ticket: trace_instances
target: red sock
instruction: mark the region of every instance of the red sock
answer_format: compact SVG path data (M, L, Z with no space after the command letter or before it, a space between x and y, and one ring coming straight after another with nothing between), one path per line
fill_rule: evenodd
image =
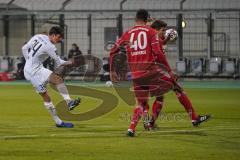
M177 97L178 97L179 101L184 107L187 112L192 120L196 120L198 117L198 116L195 112L189 99L185 93L181 92L180 93L176 93Z
M132 129L134 132L136 127L137 125L137 124L143 113L143 108L141 106L137 106L134 110L133 115L129 129Z
M163 100L159 101L160 100L155 100L152 107L152 117L151 121L153 124L158 117L163 105Z

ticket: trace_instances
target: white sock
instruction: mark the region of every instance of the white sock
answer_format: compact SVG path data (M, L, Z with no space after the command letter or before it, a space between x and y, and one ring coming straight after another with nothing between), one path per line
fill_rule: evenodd
M52 102L44 102L44 106L45 106L52 117L56 124L61 124L62 122L62 121L57 115L56 110Z
M62 83L57 85L56 86L56 87L58 91L65 101L68 103L72 100L71 99L68 92L67 88L64 83Z

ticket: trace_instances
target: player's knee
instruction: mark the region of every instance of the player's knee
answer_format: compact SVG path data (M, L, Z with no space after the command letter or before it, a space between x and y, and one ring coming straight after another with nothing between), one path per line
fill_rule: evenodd
M59 84L63 83L63 78L57 75L57 79L56 83Z
M50 78L50 82L54 84L55 85L63 83L63 78L56 74L52 74Z

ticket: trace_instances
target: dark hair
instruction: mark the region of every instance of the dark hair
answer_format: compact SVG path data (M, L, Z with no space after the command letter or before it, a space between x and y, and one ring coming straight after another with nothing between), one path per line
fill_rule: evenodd
M73 48L73 46L76 47L76 50L79 50L79 48L77 44L75 43L73 43L72 46Z
M141 20L142 21L147 22L147 21L150 16L147 10L143 9L139 9L136 14L136 20Z
M79 46L75 43L74 43L71 45L77 47Z
M49 30L49 35L53 35L53 34L57 35L58 33L63 39L64 35L64 31L61 27L55 26L53 27Z
M163 22L165 21L158 20L156 20L152 23L151 28L157 29L155 30L159 30L163 27L167 27L167 23Z

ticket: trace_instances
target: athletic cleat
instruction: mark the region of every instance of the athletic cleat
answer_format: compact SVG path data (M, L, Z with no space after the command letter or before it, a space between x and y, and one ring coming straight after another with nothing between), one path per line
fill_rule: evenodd
M134 137L135 133L132 129L128 129L127 134L126 135L130 137Z
M149 128L151 124L150 120L149 115L148 115L144 117L143 120L143 125L145 129L146 130L150 130L147 128Z
M71 123L65 122L60 123L62 124L56 124L56 127L63 128L73 128L75 126Z
M211 115L205 115L203 116L198 116L198 119L192 122L193 126L196 127L200 125L200 123L204 122L205 121L206 121L211 118Z
M76 106L78 106L81 101L82 100L78 97L77 99L73 100L71 100L68 104L68 109L69 111L73 110Z
M145 123L145 121L143 124L144 128L146 131L150 131L152 127L151 123L149 122Z
M149 122L147 123L142 124L144 125L144 129L147 131L154 130L158 128L158 127L155 123Z

